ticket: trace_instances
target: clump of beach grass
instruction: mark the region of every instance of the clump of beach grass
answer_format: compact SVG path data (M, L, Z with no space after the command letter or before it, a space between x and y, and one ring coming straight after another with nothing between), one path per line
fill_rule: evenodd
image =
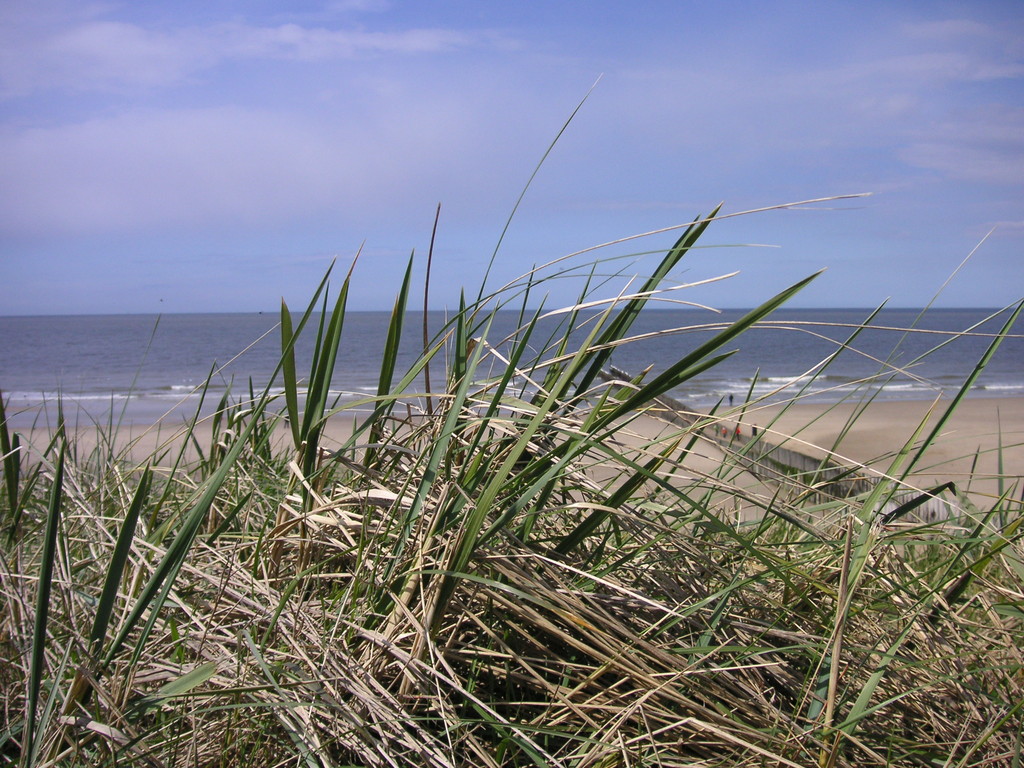
M1010 487L984 509L959 496L945 520L914 516L926 496L956 497L954 487L907 494L905 479L937 431L924 430L897 447L880 482L842 487L842 479L864 476L864 466L848 465L755 477L773 458L763 439L730 446L715 439L720 414L683 413L665 406L667 393L728 355L737 336L767 318L809 281L793 285L653 375L628 377L610 369L614 350L631 341L631 325L718 212L694 221L646 279L599 301L601 265L555 264L462 304L444 327L425 334L423 354L407 372L395 364L409 304L411 270L399 287L376 395L356 404L333 405L330 386L345 325L348 277L329 302L327 278L298 316L282 304L280 365L274 381L236 401L223 400L213 421L193 420L179 437L140 459L111 436L87 453L61 423L31 463L0 412L4 486L0 501L0 684L3 704L0 761L14 765L593 766L692 766L1019 765L1022 751L1024 576L1019 488ZM547 279L592 274L574 306L554 311L529 309ZM328 421L358 406L356 427L340 446L324 440ZM492 338L494 311L519 309L521 325L509 338ZM299 374L294 348L301 333L316 336L313 363ZM713 469L693 469L697 455L713 457ZM1017 306L990 350L1013 328Z

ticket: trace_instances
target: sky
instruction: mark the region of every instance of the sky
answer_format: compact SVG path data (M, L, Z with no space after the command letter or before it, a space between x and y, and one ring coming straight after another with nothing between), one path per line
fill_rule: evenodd
M597 299L615 295L676 240L679 227L723 204L721 214L671 277L681 288L667 297L723 308L754 306L810 274L826 270L790 304L808 307L924 306L1006 306L1024 296L1024 8L1020 1L799 2L527 2L342 0L338 2L5 0L0 6L0 315L274 311L283 297L294 307L303 306L334 259L339 280L354 262L351 309L390 309L411 255L420 303L435 213L441 205L428 288L432 309L453 308L462 289L475 297L486 272L490 291L537 266L601 244L628 239L560 262L578 272L598 258L597 273L623 276L594 288ZM544 284L546 306L573 301L580 281L557 279Z

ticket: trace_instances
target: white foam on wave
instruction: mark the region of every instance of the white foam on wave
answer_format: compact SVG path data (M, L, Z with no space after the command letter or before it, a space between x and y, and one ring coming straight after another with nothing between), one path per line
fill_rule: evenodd
M94 393L47 392L18 392L6 393L4 396L20 403L33 405L52 404L59 402L75 403L80 402L123 401L132 399L133 395L115 392Z
M974 388L980 390L998 392L1019 392L1024 391L1024 383L1020 384L1002 383L995 383L993 384L984 384L978 385Z
M758 379L758 382L766 382L770 384L794 384L800 382L806 382L811 380L815 377L809 375L795 376L772 376L762 377Z

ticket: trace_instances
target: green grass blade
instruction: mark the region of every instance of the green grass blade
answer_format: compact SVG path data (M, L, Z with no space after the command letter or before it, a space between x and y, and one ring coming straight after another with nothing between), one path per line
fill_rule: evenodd
M956 493L956 486L954 482L946 482L917 495L880 517L880 524L888 524L908 514L926 502L944 492L949 491Z
M431 371L428 352L430 345L429 323L428 323L430 300L430 280L432 273L433 258L442 204L438 203L432 229L423 282L422 329L422 346L423 354L427 362L423 369L426 411L429 416L433 416L434 408L432 393Z
M752 310L678 361L627 398L622 403L601 416L593 429L603 429L616 420L636 410L716 364L732 353L726 353L718 357L710 358L715 352L782 305L818 276L818 272L784 290L765 303Z
M130 553L137 522L148 497L153 475L151 468L147 465L144 470L118 535L114 550L111 556L89 639L90 652L95 656L99 655L113 612L118 592Z
M639 292L639 296L629 300L597 340L596 346L606 346L595 355L588 371L578 382L577 395L581 395L589 389L606 365L613 351L611 344L624 338L647 302L647 294L654 290L663 282L670 272L689 251L707 228L722 206L718 205L708 217L695 219L679 238L645 282Z
M130 711L130 718L136 719L148 710L166 703L170 699L187 695L195 688L211 679L217 672L217 662L209 662L198 666L162 686L156 693L142 697L131 704Z
M238 500L210 536L207 542L210 546L222 535L229 529L234 521L238 516L248 505L254 494L251 490L243 495Z
M933 443L957 407L974 385L997 351L1012 330L1024 307L1022 300L1010 314L1003 326L976 364L971 372L965 379L952 399L905 468L904 473L909 473L921 459L925 452Z
M285 401L285 411L296 452L301 451L304 437L304 419L299 416L298 398L299 386L295 361L295 346L297 341L315 310L317 304L323 295L325 303L329 278L334 266L333 261L326 271L300 319L297 325L293 324L292 315L283 298L281 304L281 337L282 351L279 368L282 372ZM318 354L321 348L320 342L323 332L324 315L321 313L318 341L314 348L312 370L316 371Z
M410 287L413 263L414 258L410 257L401 285L393 307L382 357L381 367L377 391L379 398L390 394L400 346Z
M8 510L13 525L19 507L19 485L21 462L19 438L17 434L12 435L9 430L2 391L0 391L0 453L3 459L3 477L8 499Z
M465 380L467 364L469 359L469 333L467 325L467 307L464 293L460 293L459 309L455 319L455 334L450 367L450 375L449 388L452 389Z
M285 398L285 412L292 436L296 451L301 449L301 440L298 401L298 387L294 348L296 336L293 327L291 314L283 297L280 310L281 324L282 358L282 375Z
M557 544L554 549L556 553L564 555L575 549L588 537L595 532L600 525L613 514L611 510L617 509L629 499L645 483L655 476L658 468L664 464L668 454L674 450L676 444L670 444L666 449L666 453L655 457L646 462L641 471L637 471L608 498L605 509L595 510Z
M28 766L35 764L39 747L36 737L37 716L45 670L50 600L53 587L53 576L57 555L57 542L61 521L65 467L67 455L67 441L64 435L63 416L58 428L59 444L54 479L50 491L43 545L40 557L39 578L37 592L26 706L26 720L22 764ZM51 691L53 697L57 692Z
M527 447L558 401L558 395L572 379L582 363L586 361L590 346L602 329L602 322L597 322L588 339L583 343L573 359L560 374L560 381L556 382L527 424L521 429L515 443L499 466L494 471L466 519L459 534L459 542L451 557L446 570L452 573L460 573L464 571L473 553L482 543L481 534L487 516L492 513L494 501L507 480L513 468L520 459ZM446 576L439 603L443 607L454 591L454 578Z
M467 348L454 350L455 359L460 361L454 367L461 371L462 375L451 397L451 402L444 422L436 439L432 441L429 454L410 507L403 517L399 539L385 577L387 581L392 577L413 527L426 505L428 497L439 474L440 468L462 419L462 407L466 400L473 372L481 359L483 347L480 343L469 349L467 340Z
M380 419L393 408L394 400L388 397L391 393L399 353L412 273L413 259L411 255L393 307L381 360L377 391L379 403L370 419L370 441L372 445L379 442L382 434ZM370 448L367 454L366 463L371 466L375 463L376 450Z
M246 444L248 438L258 421L257 417L265 409L268 397L267 392L253 410L253 418L227 451L219 467L211 475L201 489L191 509L186 515L180 529L144 586L114 639L105 650L102 661L102 667L108 666L127 641L128 637L145 614L149 611L150 621L136 645L137 651L143 647L146 636L163 603L158 597L165 582L170 586L180 569L187 553L191 547L221 488L227 480L232 468Z
M326 416L328 400L344 323L351 276L351 270L343 283L326 327L322 323L314 354L314 361L311 373L300 438L304 444L302 468L305 478L310 479L314 476L319 457L320 438ZM309 503L308 494L304 493L305 503Z

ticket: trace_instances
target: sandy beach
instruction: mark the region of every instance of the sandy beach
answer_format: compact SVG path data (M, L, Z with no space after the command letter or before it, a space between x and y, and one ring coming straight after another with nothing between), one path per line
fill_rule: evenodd
M148 425L131 424L119 427L113 439L114 449L119 452L124 451L130 460L140 462L179 447L186 430L180 425L163 423ZM88 425L68 429L80 457L85 456L101 444L106 448L111 441L111 436L106 428ZM340 446L353 432L358 416L340 415L331 418L324 433L323 444L327 449ZM35 428L25 432L30 447L29 456L38 456L47 446L51 433L49 429ZM198 425L195 432L204 450L209 446L212 428L206 420ZM290 431L282 422L275 430L273 438L275 445L283 446L291 441ZM196 457L194 445L186 448L186 457Z
M755 425L768 441L815 457L829 456L837 462L864 464L880 474L889 471L894 455L910 440L917 445L930 432L949 403L945 401L927 402L879 401L859 410L848 404L835 405L800 403L785 407L776 405L737 407L722 417L731 435L739 425L742 438L749 438ZM997 497L1000 475L1004 480L1003 489L1018 485L1012 495L1019 496L1021 479L1024 474L1024 399L978 399L963 400L911 472L915 486L923 489L951 480L978 502ZM127 448L132 459L142 462L168 446L176 445L182 431L172 425L122 426L115 439L118 449ZM650 441L679 429L646 415L630 424L631 441ZM688 460L695 475L711 474L723 455L715 444L706 441ZM325 448L340 445L352 432L357 416L339 415L331 419L324 440ZM99 441L109 441L109 435L95 427L79 427L75 433L79 457L87 454ZM36 455L46 446L47 433L39 429L27 435ZM274 438L283 444L291 438L282 424ZM926 429L915 438L915 432L924 421ZM198 435L209 434L208 427L200 426Z

